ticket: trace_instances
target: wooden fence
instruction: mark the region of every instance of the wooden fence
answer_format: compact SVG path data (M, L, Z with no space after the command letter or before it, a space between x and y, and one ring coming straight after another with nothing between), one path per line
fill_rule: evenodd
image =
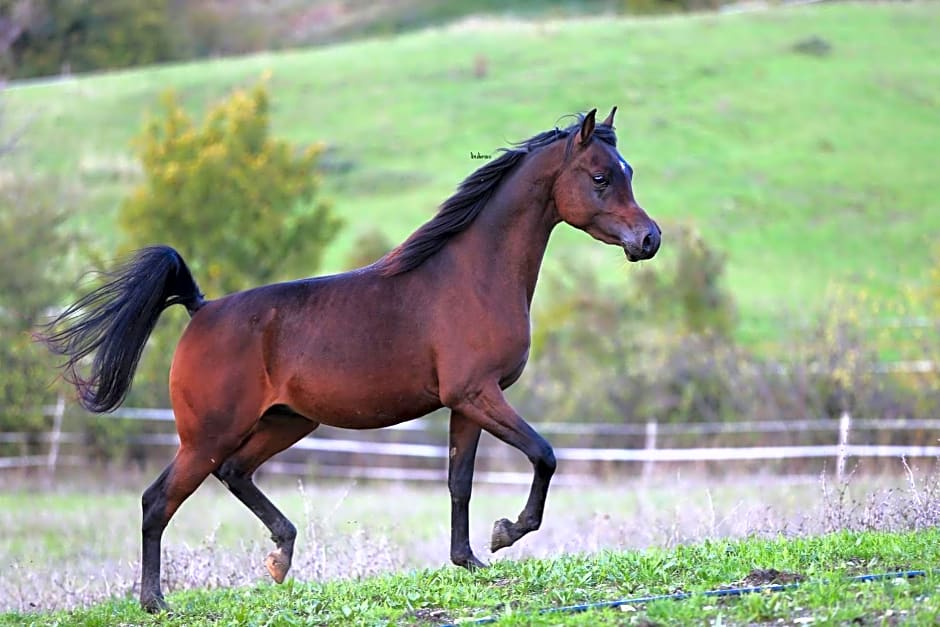
M555 445L556 458L566 464L566 473L559 473L559 482L579 483L594 480L600 475L653 475L657 469L678 464L738 463L743 462L783 463L795 460L821 460L841 479L849 458L940 458L940 420L878 419L853 419L846 413L840 419L752 421L709 423L660 424L654 421L639 424L583 423L542 423L534 426ZM446 418L434 415L380 430L352 431L322 427L261 468L266 473L297 474L331 477L420 481L446 478L447 447ZM0 443L40 443L47 448L44 453L0 458L0 470L31 467L44 469L51 475L57 467L84 464L88 456L82 455L83 434L63 431L64 403L63 399L45 411L53 422L52 431L37 436L20 433L0 433ZM532 477L527 462L517 451L485 435L479 450L477 481L497 483L528 483ZM173 416L171 410L125 408L104 416L83 415L82 420L133 420L154 423L157 432L129 436L124 444L151 457L155 448L176 446L179 442L171 426ZM727 441L756 438L784 443L770 445L728 446ZM928 445L876 443L912 440L906 436L916 431L927 435ZM61 454L63 446L74 450L70 456ZM680 445L676 443L703 443L708 445ZM159 457L169 459L169 451Z

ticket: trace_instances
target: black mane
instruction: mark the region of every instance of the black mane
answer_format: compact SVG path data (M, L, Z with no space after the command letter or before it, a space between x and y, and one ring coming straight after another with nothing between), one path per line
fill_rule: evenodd
M400 245L376 262L376 266L384 276L392 276L407 272L417 267L441 249L452 237L466 229L482 211L505 175L514 169L527 154L562 139L567 139L580 130L584 115L577 114L577 122L563 129L556 128L540 133L509 148L500 149L501 155L478 169L461 182L456 193L446 200L432 219L420 227ZM597 124L593 136L616 148L616 137L612 126Z

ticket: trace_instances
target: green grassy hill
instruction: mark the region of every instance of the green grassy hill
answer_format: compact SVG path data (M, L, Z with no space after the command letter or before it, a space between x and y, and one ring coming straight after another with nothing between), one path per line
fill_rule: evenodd
M134 179L130 141L164 89L174 88L193 111L270 71L276 132L297 142L325 141L330 148L326 192L349 225L327 258L329 271L342 269L349 246L358 233L377 224L396 242L418 226L479 162L470 160L470 151L487 153L555 125L564 113L620 105L617 124L621 151L636 169L636 197L665 227L663 255L668 258L670 224L693 223L728 259L728 283L741 309L742 335L752 338L774 333L780 322L808 315L824 306L827 290L844 285L888 300L925 284L940 228L940 203L936 175L940 101L940 4L837 4L743 14L682 17L577 19L561 21L465 20L449 27L316 49L137 70L13 88L4 93L7 126L29 125L13 168L59 175L85 189L73 223L110 247L118 242L112 226L118 203ZM545 270L562 273L570 263L591 266L612 286L629 274L620 252L563 226L553 238Z

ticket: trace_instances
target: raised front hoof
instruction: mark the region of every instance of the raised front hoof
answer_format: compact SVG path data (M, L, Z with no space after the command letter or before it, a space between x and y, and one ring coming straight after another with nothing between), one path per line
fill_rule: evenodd
M280 548L271 551L265 560L265 565L269 573L276 583L281 584L286 577L291 565L290 557L285 554Z
M154 596L141 596L141 605L142 609L151 614L156 614L166 612L170 612L170 607L161 595Z
M495 552L501 549L511 546L515 540L512 535L512 530L513 524L506 518L495 521L491 538L491 552Z
M472 553L467 556L458 556L456 557L452 556L452 562L456 565L466 569L472 572L479 569L483 569L488 567L488 564L481 561L474 555Z

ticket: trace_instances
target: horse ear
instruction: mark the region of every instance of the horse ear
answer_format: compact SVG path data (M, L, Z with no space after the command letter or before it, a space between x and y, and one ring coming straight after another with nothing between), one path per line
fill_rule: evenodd
M617 110L617 106L614 106L609 114L602 124L608 126L613 127L614 117Z
M595 126L596 107L586 114L582 122L580 132L580 144L585 145L591 140Z

